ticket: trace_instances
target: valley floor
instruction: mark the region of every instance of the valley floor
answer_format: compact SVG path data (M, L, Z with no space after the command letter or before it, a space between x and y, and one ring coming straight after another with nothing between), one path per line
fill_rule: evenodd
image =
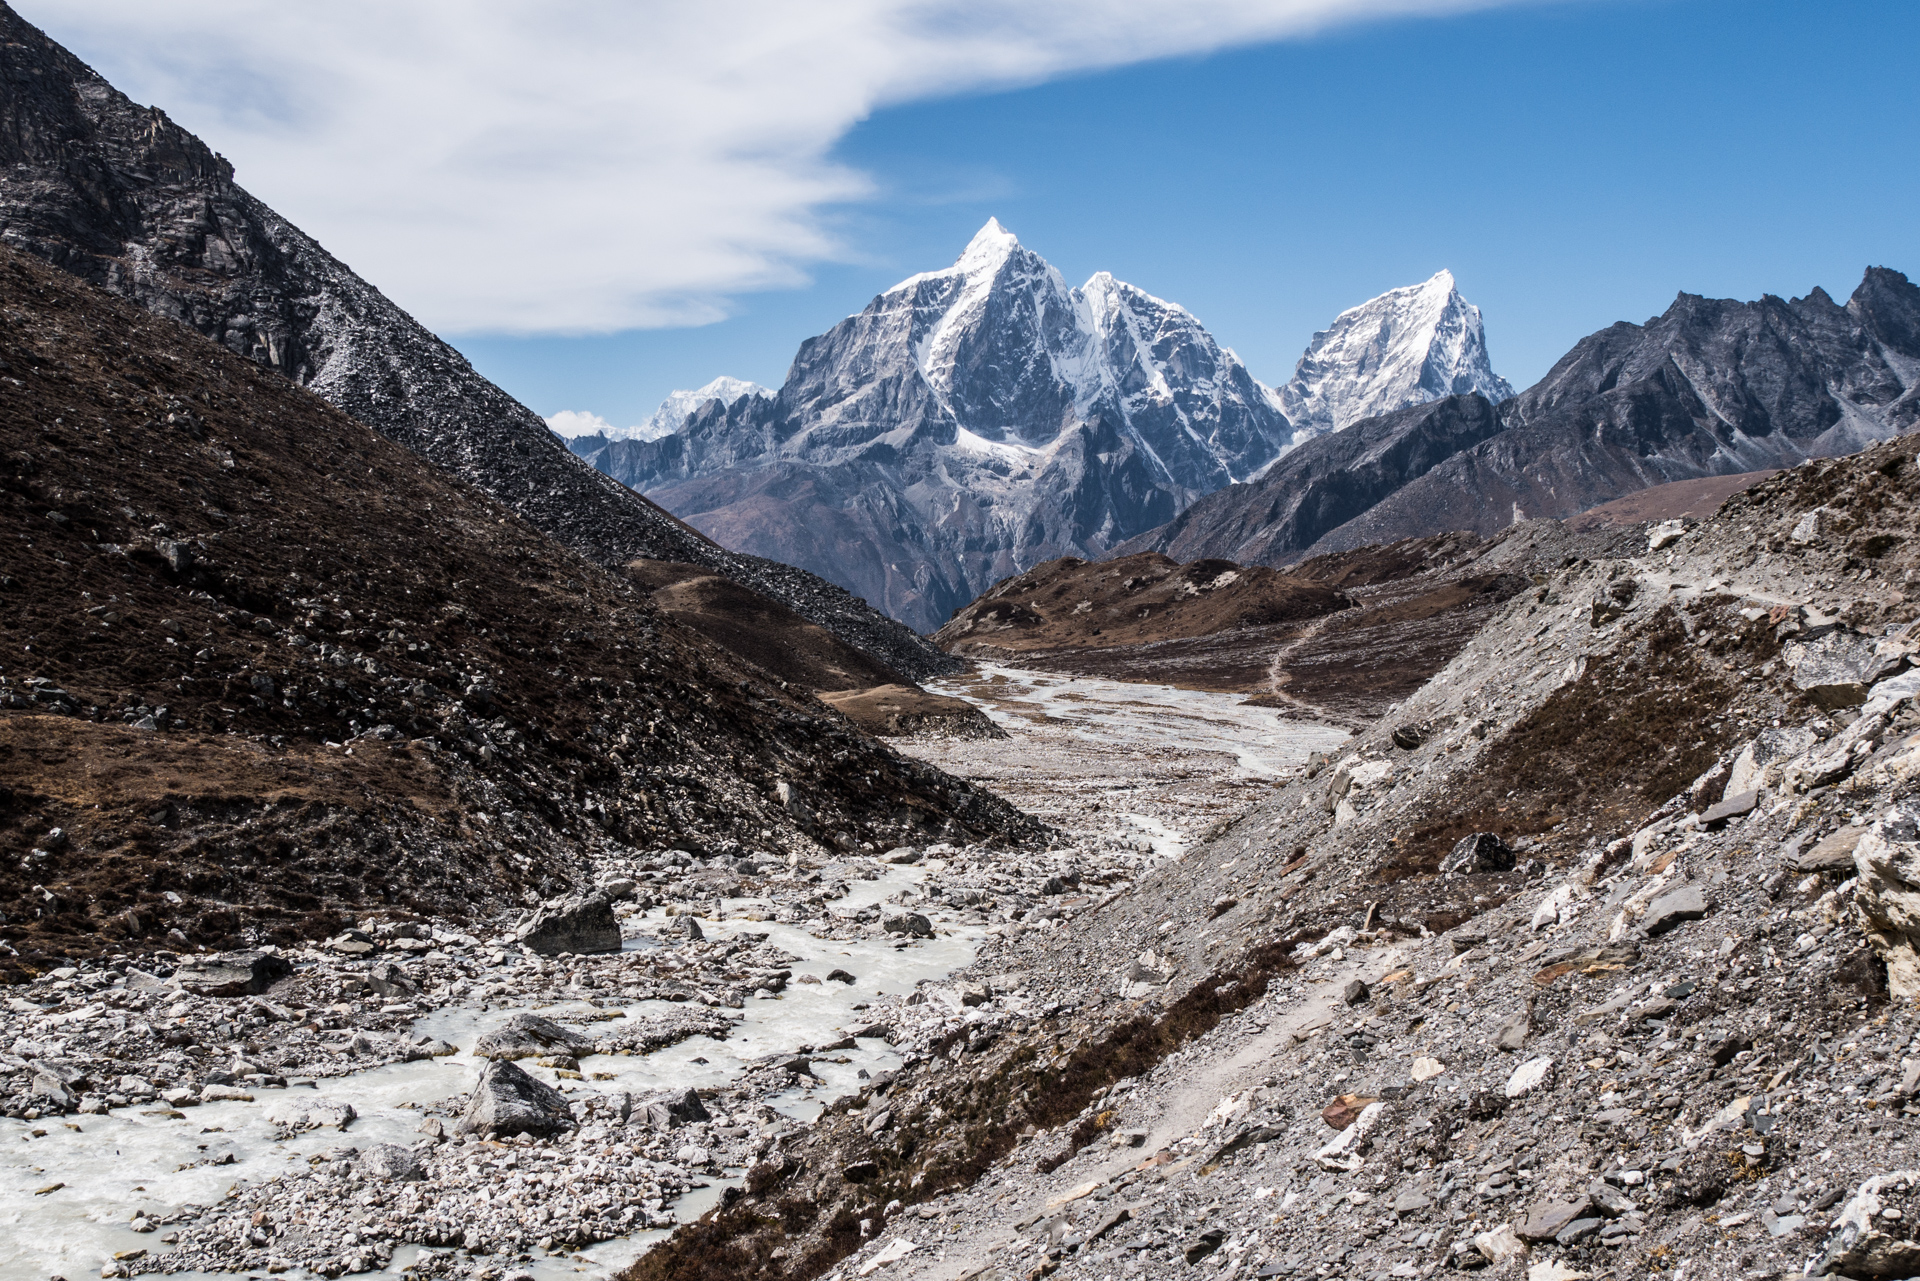
M636 899L619 907L626 949L617 955L541 957L522 950L508 931L482 939L451 928L384 931L284 953L296 970L262 998L195 993L190 958L121 960L17 986L0 1018L0 1052L15 1075L17 1115L0 1119L0 1276L168 1273L214 1277L268 1268L296 1277L410 1267L418 1276L608 1276L708 1207L772 1146L978 1014L950 975L1036 935L1064 934L1078 913L1218 831L1347 734L1221 695L984 666L939 688L981 706L1010 738L901 740L902 751L991 788L1055 828L1049 850L932 847L815 866L654 857L601 870L639 878ZM462 1136L458 1126L493 1039L526 1013L552 1020L578 1041L520 1059L533 1078L560 1089L581 1127L550 1139ZM1049 977L992 979L995 1025L1017 1032L1055 1008ZM708 1119L661 1124L659 1110L694 1087L703 1095ZM934 936L895 929L917 912Z

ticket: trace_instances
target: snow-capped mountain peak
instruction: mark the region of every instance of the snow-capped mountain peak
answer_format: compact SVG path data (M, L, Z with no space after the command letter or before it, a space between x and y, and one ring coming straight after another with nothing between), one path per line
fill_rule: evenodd
M620 439L651 440L663 438L678 431L695 410L710 400L718 400L729 407L746 396L771 397L776 394L773 390L756 383L723 375L696 389L672 391L646 422L609 438Z
M564 410L546 419L549 429L568 440L597 436L609 441L651 441L675 434L699 406L716 399L729 407L747 396L770 398L776 394L773 390L752 382L722 375L696 390L673 390L649 419L640 424L621 428L590 412Z
M1294 444L1370 417L1448 396L1476 392L1496 402L1512 397L1512 387L1490 369L1480 310L1460 296L1452 273L1444 269L1419 284L1394 289L1340 314L1327 329L1315 334L1291 381L1274 393L1275 402L1295 428Z

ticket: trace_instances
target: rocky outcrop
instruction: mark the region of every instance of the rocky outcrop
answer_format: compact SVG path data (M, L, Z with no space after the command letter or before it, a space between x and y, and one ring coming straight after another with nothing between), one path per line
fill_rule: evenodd
M514 1015L501 1026L479 1038L472 1052L475 1058L511 1060L555 1054L572 1054L589 1051L593 1044L592 1039L538 1015L523 1012Z
M308 389L507 505L541 531L606 566L645 557L703 564L771 597L912 678L951 669L950 660L829 582L788 565L731 553L571 455L538 416L480 375L462 356L236 183L232 165L157 109L136 105L0 2L0 239L196 330Z
M175 972L174 981L184 990L203 996L235 997L265 993L277 982L293 972L293 964L275 952L238 953L213 957L184 966Z

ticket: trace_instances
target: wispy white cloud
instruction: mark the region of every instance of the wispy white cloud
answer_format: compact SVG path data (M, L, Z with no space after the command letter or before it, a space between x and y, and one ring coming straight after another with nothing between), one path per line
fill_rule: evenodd
M137 99L159 105L235 161L240 181L440 332L565 333L698 323L722 317L732 294L804 282L806 265L842 254L822 212L870 192L868 177L829 158L836 139L878 107L918 98L1034 82L1071 72L1307 34L1337 23L1490 7L1519 0L815 0L641 0L339 0L305 5L246 0L20 0L19 8Z
M609 421L589 411L562 410L544 420L551 431L560 436L568 438L597 435L605 435L615 430Z

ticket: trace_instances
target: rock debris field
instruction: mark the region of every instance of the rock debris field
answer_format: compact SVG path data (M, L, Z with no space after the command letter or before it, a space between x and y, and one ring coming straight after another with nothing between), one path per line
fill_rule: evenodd
M1022 853L937 845L824 864L770 854L706 859L668 849L597 867L598 892L555 902L478 937L450 924L369 920L319 945L224 954L148 952L83 961L11 990L0 1020L0 1102L4 1102L0 1269L10 1276L282 1273L335 1276L393 1267L418 1276L607 1275L739 1186L743 1172L839 1099L882 1082L963 1027L974 1037L1024 1033L1058 1011L1045 977L1011 970L953 982L987 944L1063 932L1081 912L1183 851L1344 732L1289 724L1236 698L1002 671L960 688L1015 736L1011 743L928 737L902 744L909 753L997 789L1054 826L1053 847ZM1173 717L1207 733L1182 736L1166 723Z

